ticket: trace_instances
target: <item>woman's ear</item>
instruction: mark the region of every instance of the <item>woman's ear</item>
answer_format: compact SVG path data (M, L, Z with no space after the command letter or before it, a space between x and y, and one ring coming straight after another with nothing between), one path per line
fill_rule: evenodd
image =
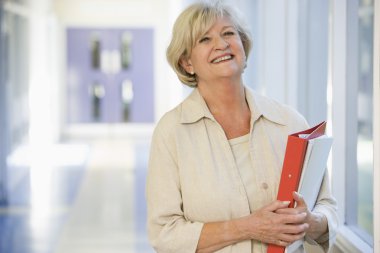
M185 70L185 71L191 75L194 75L194 70L190 59L181 58L180 60L180 64Z

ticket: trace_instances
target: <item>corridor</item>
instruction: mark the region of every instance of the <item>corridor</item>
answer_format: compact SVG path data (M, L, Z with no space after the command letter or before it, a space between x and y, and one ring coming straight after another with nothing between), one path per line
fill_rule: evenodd
M70 142L55 147L50 157L46 157L43 170L44 176L39 175L39 182L34 182L34 167L21 164L9 169L8 174L9 181L14 183L8 190L9 196L13 196L7 208L0 209L0 252L25 253L86 253L109 252L144 253L154 252L147 243L146 233L145 187L145 179L149 146L149 136L132 138L124 137L99 138L90 140Z
M0 253L154 253L147 240L145 186L151 137L153 130L164 114L174 108L189 95L192 89L183 84L168 63L166 53L173 34L173 24L182 11L196 0L0 0ZM253 46L246 58L242 83L256 92L289 106L301 114L310 126L327 121L327 135L334 139L327 166L332 195L337 199L339 226L330 253L355 252L380 252L380 132L380 0L277 1L273 0L219 0L236 8L252 38Z

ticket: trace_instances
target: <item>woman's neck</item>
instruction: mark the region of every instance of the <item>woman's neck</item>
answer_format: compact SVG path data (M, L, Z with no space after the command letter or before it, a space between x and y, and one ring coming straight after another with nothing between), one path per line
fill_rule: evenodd
M244 87L240 79L236 82L232 82L230 81L221 81L217 83L199 83L198 88L200 93L205 100L212 114L216 114L230 112L238 112L242 110L247 109L248 106L245 98L245 94Z
M241 82L215 82L213 83L198 83L198 88L200 93L205 100L208 107L217 122L220 124L224 131L227 139L235 138L249 133L250 127L251 112L246 100L244 87Z

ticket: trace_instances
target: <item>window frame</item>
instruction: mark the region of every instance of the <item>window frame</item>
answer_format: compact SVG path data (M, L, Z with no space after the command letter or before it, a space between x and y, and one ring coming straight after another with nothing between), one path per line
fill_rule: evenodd
M357 124L356 113L352 113L357 107L355 90L357 89L357 42L355 36L357 36L357 13L358 1L337 0L330 2L331 18L330 37L329 81L332 88L333 97L332 104L332 128L334 139L334 145L332 155L332 191L338 202L338 213L341 224L337 237L336 246L343 252L371 252L376 248L375 252L379 251L379 229L380 225L379 221L380 177L379 158L374 155L374 186L373 191L374 201L374 245L372 246L360 237L353 228L347 225L347 222L353 221L357 215L345 211L357 203L352 197L357 195L352 193L353 186L345 183L348 181L357 183L351 179L355 177L356 169L356 132ZM374 153L379 154L379 127L380 123L379 110L379 102L380 98L379 91L379 18L380 13L379 8L379 0L374 0L374 63L373 67L374 77L373 129Z
M0 59L0 140L2 140L0 143L0 205L6 203L6 160L8 152L7 147L7 132L8 134L6 118L7 120L6 97L6 82L4 77L5 75L5 68L7 60L7 52L5 49L5 32L3 30L4 15L3 4L4 3L0 2L0 55L2 56Z
M373 65L374 71L374 76L373 80L374 84L374 101L374 111L373 109L374 121L373 135L374 141L374 154L379 154L380 152L380 88L380 0L374 0L374 61ZM373 190L374 216L374 252L380 252L380 158L378 155L374 155L374 186Z

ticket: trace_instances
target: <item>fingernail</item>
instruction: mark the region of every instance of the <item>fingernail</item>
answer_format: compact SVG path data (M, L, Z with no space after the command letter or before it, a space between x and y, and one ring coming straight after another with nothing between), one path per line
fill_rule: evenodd
M283 201L281 202L285 205L289 205L290 203L290 201Z

